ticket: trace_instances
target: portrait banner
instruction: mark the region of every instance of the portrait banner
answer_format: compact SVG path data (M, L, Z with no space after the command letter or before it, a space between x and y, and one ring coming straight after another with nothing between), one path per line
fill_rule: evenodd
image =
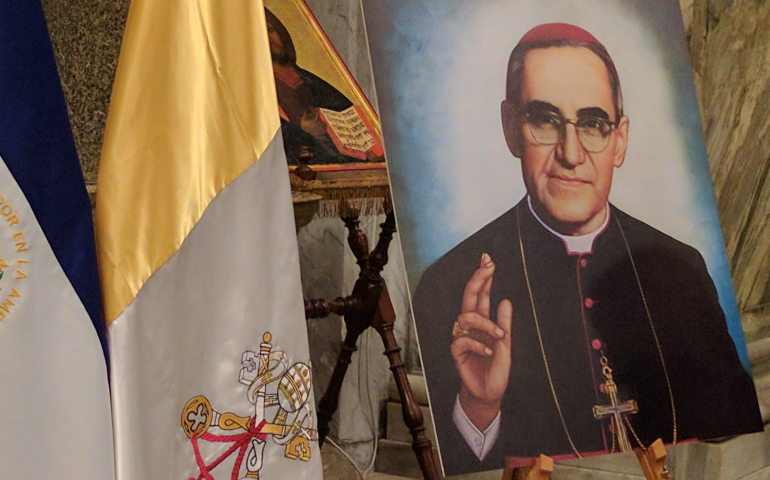
M396 214L405 256L415 322L443 469L449 475L533 464L540 453L559 460L643 449L659 438L668 444L762 431L762 425L717 211L679 4L676 0L363 0Z

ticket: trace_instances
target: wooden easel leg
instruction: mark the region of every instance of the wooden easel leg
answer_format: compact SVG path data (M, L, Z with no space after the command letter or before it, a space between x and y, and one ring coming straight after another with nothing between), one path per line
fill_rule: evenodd
M306 318L322 318L333 312L343 316L347 331L332 377L325 393L319 402L318 415L319 446L323 444L329 430L329 423L338 406L340 390L353 353L357 350L356 344L361 334L372 325L373 318L378 308L381 295L383 282L380 274L387 261L387 249L395 230L395 220L391 212L384 223L377 246L370 254L368 247L368 238L360 228L360 223L357 217L342 218L349 231L348 242L360 268L360 274L350 296L332 301L321 299L305 301Z
M327 389L319 402L317 414L318 422L319 445L322 446L329 431L329 425L332 417L338 408L339 396L344 378L351 361L352 354L357 350L356 344L358 335L348 333L345 339Z
M319 444L323 444L329 429L329 423L338 406L338 399L343 380L359 337L369 326L373 326L381 336L400 395L404 419L413 437L413 447L425 480L437 480L441 478L430 440L425 433L422 414L407 378L406 367L403 363L393 329L396 316L381 272L388 260L388 247L395 231L395 218L391 211L383 224L378 243L372 251L368 252L368 239L360 228L358 219L354 217L342 218L349 231L348 242L361 270L359 277L350 296L332 301L321 299L305 301L306 318L322 318L333 312L343 316L348 331L329 385L319 404L318 413Z
M413 437L412 447L417 457L423 475L426 480L439 480L441 477L437 463L433 453L431 442L426 435L422 413L407 378L406 367L401 358L400 353L401 349L398 345L393 330L396 316L386 286L383 281L383 291L373 325L382 338L385 348L385 353L390 363L390 367L395 379L401 401L403 418Z
M541 454L533 467L525 468L507 468L504 470L502 480L550 480L552 474L554 470L554 462L552 458Z
M670 475L665 462L667 454L662 439L658 439L645 450L637 450L635 451L641 467L647 480L670 480Z

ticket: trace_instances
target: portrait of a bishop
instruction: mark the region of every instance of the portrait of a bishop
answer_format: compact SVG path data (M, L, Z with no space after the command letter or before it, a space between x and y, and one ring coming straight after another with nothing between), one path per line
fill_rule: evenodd
M430 7L424 0L407 0L393 13L374 1L365 4L380 105L392 117L383 116L395 200L409 273L414 318L443 467L447 475L529 465L541 454L561 460L646 448L658 439L668 444L762 431L762 423L753 382L741 356L742 333L733 334L727 321L732 287L717 289L725 246L717 223L711 244L703 220L717 210L710 195L700 204L689 189L693 170L708 172L707 159L680 148L681 117L670 120L668 103L656 110L647 106L678 86L659 59L670 52L640 48L627 41L629 29L642 31L636 38L653 38L631 10L619 5L617 16L587 7L574 15L598 30L562 21L527 23L525 14L565 17L562 11L542 12L535 3L487 0L469 5L456 1ZM613 56L634 47L655 59L642 71L637 55ZM684 164L676 189L658 188ZM681 87L692 110L698 112L691 82ZM418 111L441 127L406 121ZM655 149L634 140L653 131ZM667 222L665 214L676 207L682 211L675 222ZM656 0L656 4L679 12L675 1ZM620 57L625 73L634 68L638 76L620 75L616 62ZM658 90L649 87L657 74L663 79ZM699 192L713 193L709 178ZM692 131L702 139L700 125L694 122ZM501 65L485 71L490 58ZM681 30L670 35L684 44ZM623 97L627 84L635 95ZM404 173L419 170L421 178ZM615 25L624 14L624 27Z

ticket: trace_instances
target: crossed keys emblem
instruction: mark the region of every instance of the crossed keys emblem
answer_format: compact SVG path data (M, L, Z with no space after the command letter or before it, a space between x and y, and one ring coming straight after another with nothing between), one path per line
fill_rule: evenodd
M311 371L309 366L299 362L289 366L289 360L284 352L272 350L271 333L265 332L259 352L246 351L242 356L239 382L247 387L247 398L252 407L249 415L242 416L232 412L220 412L214 409L207 397L201 395L191 398L184 406L181 417L182 430L191 441L200 473L199 478L214 479L210 472L231 455L239 452L230 478L257 479L263 464L264 450L269 436L277 444L285 447L285 457L294 460L308 461L311 457L310 442L317 441L318 436L313 424L314 418L312 407L307 402L311 386ZM200 441L225 444L229 446L220 456L208 464L203 461L199 446ZM267 418L268 409L277 409L271 420ZM240 476L245 461L245 476Z

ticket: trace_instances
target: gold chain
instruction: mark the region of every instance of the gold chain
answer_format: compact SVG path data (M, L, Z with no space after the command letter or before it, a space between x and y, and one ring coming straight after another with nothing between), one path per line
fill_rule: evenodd
M623 417L624 420L627 425L631 431L633 435L643 451L646 451L646 446L644 445L639 437L635 431L628 418L629 417Z
M610 453L615 453L616 445L616 433L613 428L613 431L611 432L612 436L612 444L611 448Z
M578 458L583 458L582 454L577 449L571 437L560 405L551 374L537 315L527 267L521 232L519 207L517 204L516 209L518 239L522 261L523 269L540 348L552 396L556 407L565 433L572 449ZM672 409L673 425L673 439L672 444L676 444L677 428L673 394L665 362L662 351L646 300L637 269L626 237L619 220L615 216L615 221L619 228L630 260L652 332L663 368ZM633 434L642 449L645 448L635 431L631 428ZM613 433L613 450L615 441ZM626 422L630 425L630 422L626 418Z
M643 303L653 336L661 362L668 390L672 413L673 426L672 439L672 444L675 445L677 440L677 426L675 404L671 384L661 346L651 316L650 312L635 263L626 236L617 216L615 216L615 221L621 233L635 276L638 287Z
M581 454L577 449L572 439L565 421L552 378L541 333L535 306L525 258L523 243L521 234L519 212L518 204L516 208L518 237L526 283L530 300L534 320L537 332L540 347L543 358L547 376L554 401L564 430L571 447L578 458L583 458Z

